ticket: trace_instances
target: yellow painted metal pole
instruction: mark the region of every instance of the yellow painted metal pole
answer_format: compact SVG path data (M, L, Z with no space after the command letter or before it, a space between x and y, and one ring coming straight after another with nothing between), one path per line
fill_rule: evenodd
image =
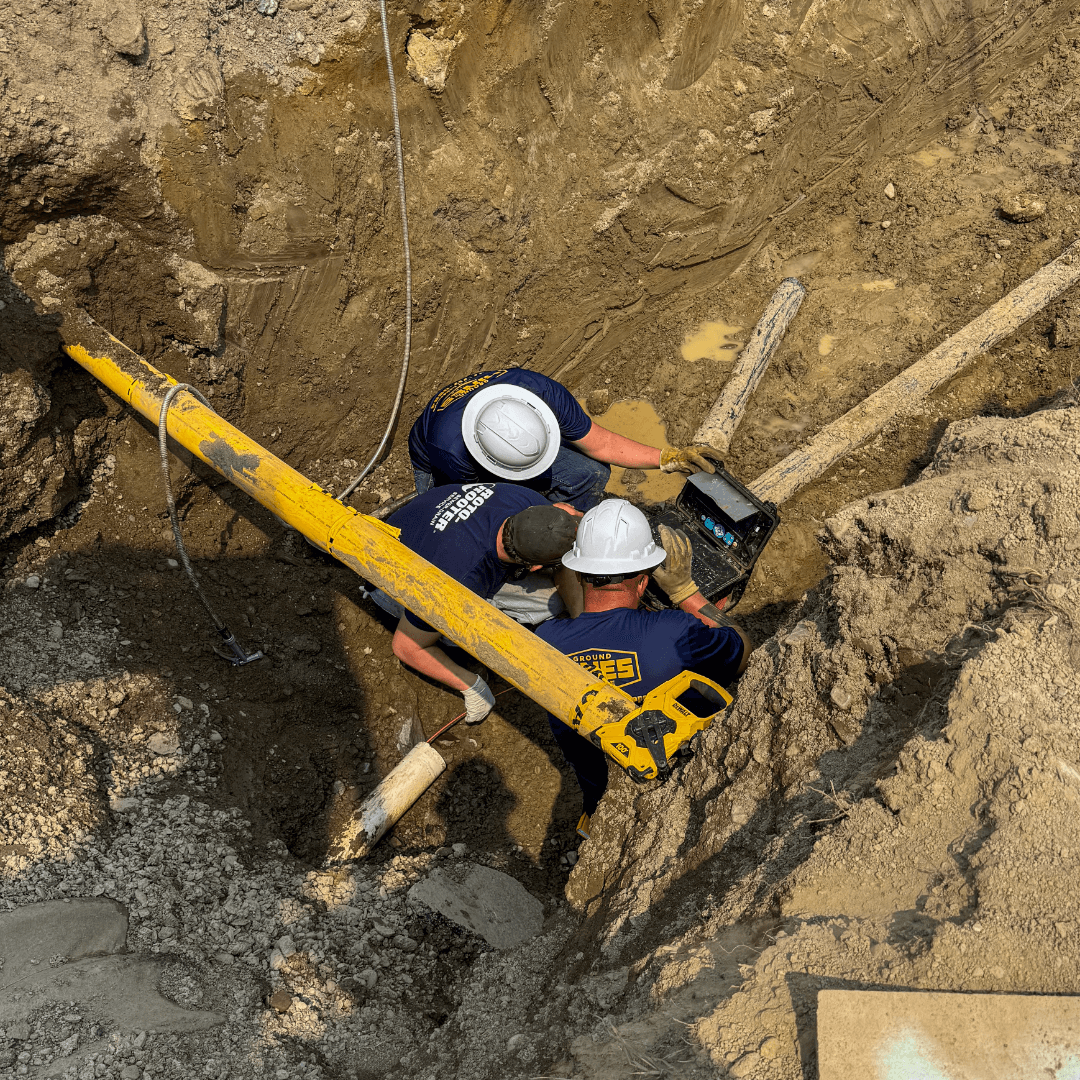
M563 721L584 734L623 718L635 710L635 702L621 690L593 678L582 668L396 540L396 530L341 503L187 393L180 392L170 408L166 423L169 436L338 560L385 591ZM81 310L67 308L61 330L65 351L92 375L156 425L165 394L174 382L101 328Z

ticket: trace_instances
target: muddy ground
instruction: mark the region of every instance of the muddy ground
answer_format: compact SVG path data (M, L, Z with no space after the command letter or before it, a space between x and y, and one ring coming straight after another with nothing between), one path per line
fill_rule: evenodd
M912 859L912 829L929 848L993 826L918 814L891 775L976 782L944 762L950 739L1004 738L993 767L977 775L981 794L1067 773L1014 738L1005 703L967 719L948 696L1004 651L1024 686L1044 679L1054 709L1076 668L1063 635L1071 617L1067 507L1017 521L1008 500L1039 508L1046 474L1075 468L1067 394L1080 370L1080 311L1068 293L907 417L792 500L737 612L760 646L731 717L681 782L643 794L618 785L568 884L579 798L537 707L511 690L485 725L440 740L448 771L365 864L332 876L318 871L330 828L400 759L416 721L429 735L459 713L459 698L402 670L355 579L201 465L171 460L187 545L211 596L241 640L267 658L235 670L214 656L210 628L176 562L152 432L60 352L52 297L67 296L162 370L203 388L219 411L315 481L336 492L368 461L386 423L401 360L404 291L391 123L377 7L369 3L292 0L266 16L249 4L67 6L27 0L0 17L0 243L0 535L4 581L0 678L5 694L3 895L10 905L81 895L110 895L128 908L130 950L169 959L191 984L173 1000L227 1018L199 1035L127 1032L88 1012L77 1024L43 1012L0 1042L0 1074L41 1075L98 1065L109 1075L206 1075L446 1076L813 1075L813 987L826 978L947 988L1072 990L1073 924L1048 908L1029 938L1001 914L1007 962L961 962L943 927L992 926L967 861L860 901L843 876L860 856L891 865ZM728 467L748 481L988 306L1078 237L1080 214L1074 100L1080 100L1080 25L1064 3L991 6L709 3L701 5L391 5L415 276L412 368L391 454L351 500L366 511L409 488L405 435L420 407L440 385L478 368L523 364L563 379L597 416L615 424L680 442L696 430L777 282L798 275L809 293L732 444ZM990 525L980 541L895 560L893 532L862 526L862 548L839 526L947 458L975 416L1005 441L1051 403L1054 452L983 448ZM406 887L440 862L464 858L509 872L546 905L545 934L505 957L406 901ZM1031 527L1052 546L1026 553L1023 580L1060 621L1011 623L1017 567L987 553ZM914 565L935 576L939 623L904 633L890 591L910 588ZM1036 951L1059 974L1036 986L1022 970ZM965 488L941 503L978 515ZM775 989L796 970L806 986L786 998ZM292 996L286 1013L264 1004L278 987ZM985 872L1031 865L1007 853ZM297 952L270 966L283 934ZM900 497L897 522L922 520ZM1044 674L1024 649L1056 659Z

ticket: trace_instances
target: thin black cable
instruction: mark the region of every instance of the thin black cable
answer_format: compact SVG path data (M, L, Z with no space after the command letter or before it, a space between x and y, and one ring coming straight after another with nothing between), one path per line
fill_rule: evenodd
M217 631L225 635L228 631L225 623L217 614L204 593L188 557L183 541L169 473L167 443L167 418L168 410L173 400L180 391L188 391L202 404L214 411L209 402L197 388L185 383L180 383L171 387L165 395L159 415L158 428L158 436L161 466L170 521L177 550L184 569L197 595L211 619Z

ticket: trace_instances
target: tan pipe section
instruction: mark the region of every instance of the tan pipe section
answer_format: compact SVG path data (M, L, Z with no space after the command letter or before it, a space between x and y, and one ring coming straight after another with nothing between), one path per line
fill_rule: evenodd
M626 717L636 708L632 699L619 689L600 681L484 600L400 543L395 529L342 504L187 393L181 391L170 408L166 424L169 436L338 560L385 591L564 722L584 734ZM174 382L97 325L81 309L65 309L61 334L66 352L87 371L156 425L164 396Z
M742 418L749 401L805 296L806 288L795 278L785 278L775 292L741 353L718 399L697 430L693 443L710 445L724 455L728 452L732 438Z
M1080 279L1080 242L1074 244L951 337L832 423L747 486L759 499L781 504L816 479L838 460L885 428L892 420L911 412L931 393L1020 326Z

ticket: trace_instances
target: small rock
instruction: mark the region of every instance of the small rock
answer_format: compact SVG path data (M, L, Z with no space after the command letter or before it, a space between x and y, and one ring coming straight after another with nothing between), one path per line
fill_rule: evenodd
M456 843L452 845L453 854L457 856L464 856L467 851L467 845L464 843Z
M139 1080L142 1075L142 1070L136 1065L132 1064L125 1067L120 1074L122 1080Z
M179 566L179 562L176 560L168 557L165 561L169 569L177 569Z
M813 635L814 625L805 621L802 621L796 625L788 635L784 639L784 643L788 645L796 645L808 641Z
M38 589L41 583L41 578L37 575L30 575L25 579L24 583L27 588L34 589Z
M293 1000L290 994L283 990L279 989L272 994L269 999L270 1006L277 1012L282 1014L288 1012L291 1007Z
M183 696L177 696L176 702L184 709L189 710L193 709L193 702L189 699Z
M762 1061L757 1051L752 1051L739 1058L729 1069L730 1075L737 1078L747 1077L753 1074Z
M888 199L893 200L896 195L896 190L893 183L889 181L884 190L884 194Z
M179 752L180 746L179 739L176 734L167 732L157 732L149 738L147 744L150 751L157 756L174 756Z
M762 1058L769 1060L774 1059L779 1056L782 1050L782 1045L780 1040L774 1036L770 1036L763 1041L758 1048L758 1052Z
M517 1033L509 1038L506 1045L507 1050L513 1052L522 1048L527 1043L527 1036L521 1033Z
M369 989L374 988L378 979L378 974L374 969L369 967L360 972L356 977L358 982Z
M966 504L969 511L978 512L987 508L990 504L990 498L988 493L982 489L977 489L967 496Z
M214 960L223 964L230 965L235 962L235 958L231 953L225 952L218 952L214 954ZM273 958L274 954L272 951L270 964L273 966Z
M62 625L58 622L54 622L49 626L48 636L51 641L62 641L64 634Z
M1027 223L1040 219L1045 215L1047 207L1044 201L1030 194L1024 194L1011 197L1005 200L1000 207L1000 212L1007 220L1017 223Z
M222 742L223 737L220 733L215 730L210 732L209 737L210 742L216 744Z
M30 1027L25 1023L17 1023L7 1028L7 1038L16 1041L28 1041L30 1038Z
M170 55L175 50L175 42L173 38L168 36L163 36L157 40L157 46L158 52L162 55Z
M376 922L372 926L373 930L384 938L391 938L394 934L394 930L380 923Z
M836 706L842 709L848 709L852 703L852 695L838 684L833 686L830 694L830 698Z
M143 18L136 12L120 5L104 27L104 34L109 43L119 55L134 59L140 59L145 52L147 42Z
M565 857L568 866L573 867L577 862L579 857L577 850L571 850L566 853Z
M133 1047L137 1050L145 1048L148 1038L148 1033L145 1031L141 1031L136 1037L133 1042Z
M892 223L890 220L884 220L880 222L880 227L884 230L888 229Z

